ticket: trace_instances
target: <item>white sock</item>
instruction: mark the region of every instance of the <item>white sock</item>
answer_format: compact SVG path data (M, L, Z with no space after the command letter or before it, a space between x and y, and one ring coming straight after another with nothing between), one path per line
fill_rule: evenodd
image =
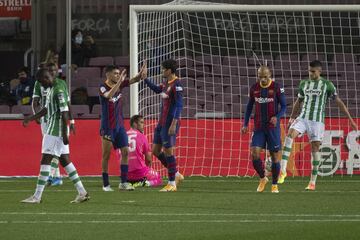
M44 191L45 187L46 184L49 177L50 171L51 166L49 165L41 165L40 168L40 172L38 178L36 187L36 191L35 191L34 195L37 199L41 199L43 191Z
M317 183L316 182L317 177L318 173L318 170L320 162L320 152L312 152L313 159L312 164L312 169L310 181L313 184Z
M74 163L70 163L64 168L70 179L74 184L79 194L84 195L87 193L82 183L74 165L72 164Z
M175 181L169 181L168 184L173 185L171 186L176 186Z
M291 153L292 143L293 145L293 139L289 137L286 137L284 143L283 151L282 154L281 167L281 171L282 173L286 173L287 165L288 160Z
M59 177L60 175L59 166L58 168L59 160L57 158L53 158L51 162L51 167L50 176L53 177Z

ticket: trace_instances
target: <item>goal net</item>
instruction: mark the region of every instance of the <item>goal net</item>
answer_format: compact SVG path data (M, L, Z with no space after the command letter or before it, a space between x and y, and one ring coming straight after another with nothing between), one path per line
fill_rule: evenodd
M178 63L178 74L184 87L184 105L181 121L181 129L177 139L176 154L179 169L186 175L219 176L251 176L255 174L251 163L250 148L251 134L240 135L250 87L257 81L256 72L261 63L271 67L273 79L284 86L287 104L287 113L281 120L282 140L287 132L287 121L297 94L300 80L307 78L309 62L317 59L323 63L323 76L333 82L340 97L348 107L351 114L358 123L360 102L357 91L360 84L356 80L360 73L359 56L360 47L359 18L359 5L337 7L328 5L326 10L320 6L264 6L207 4L190 1L177 1L164 5L130 6L132 74L146 58L149 71L149 77L156 83L160 84L163 80L161 76L161 62L170 58L176 59ZM320 175L348 174L359 173L360 161L360 151L358 139L360 132L352 131L346 117L342 114L334 101L329 101L326 110L326 131L321 153ZM131 101L135 101L132 112L138 112L146 117L146 133L151 143L159 115L161 99L141 82L136 90L132 90ZM288 175L299 176L309 176L311 168L311 149L306 135L295 140L288 164ZM166 174L159 161L154 160L154 167ZM268 155L263 153L262 160Z

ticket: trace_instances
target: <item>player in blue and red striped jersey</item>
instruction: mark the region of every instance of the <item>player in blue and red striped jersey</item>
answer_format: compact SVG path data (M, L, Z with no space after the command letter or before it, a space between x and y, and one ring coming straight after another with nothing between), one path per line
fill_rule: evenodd
M134 190L133 186L127 181L128 167L128 137L124 126L124 122L121 99L122 95L121 91L126 87L139 81L145 69L145 64L141 69L139 73L133 78L129 80L125 80L126 70L120 71L118 67L111 65L105 68L106 80L100 86L99 90L101 109L101 122L100 133L102 141L102 166L103 188L104 191L113 191L110 186L108 172L108 163L111 151L111 144L116 149L120 149L122 157L120 169L121 169L121 182L119 185L119 190Z
M280 170L280 163L277 154L281 147L280 117L282 117L286 110L286 104L284 90L279 84L271 79L271 70L266 66L261 66L258 70L258 80L251 88L249 94L249 101L246 109L242 133L248 133L248 125L253 106L255 103L254 127L251 146L251 151L253 166L260 177L260 181L256 192L263 192L266 184L268 180L265 174L263 163L260 159L260 154L263 148L269 150L272 161L271 169L272 175L272 192L277 193L279 192L277 183Z
M171 59L162 62L162 75L167 80L160 85L153 84L148 78L144 79L148 87L156 93L161 95L162 101L159 121L154 133L153 146L153 153L162 163L168 170L169 183L162 189L159 191L168 192L177 191L177 184L184 178L177 170L176 160L174 154L176 140L176 136L179 130L180 125L179 120L183 106L183 96L182 98L183 88L180 79L175 75L176 69L176 61ZM164 150L162 153L162 147Z

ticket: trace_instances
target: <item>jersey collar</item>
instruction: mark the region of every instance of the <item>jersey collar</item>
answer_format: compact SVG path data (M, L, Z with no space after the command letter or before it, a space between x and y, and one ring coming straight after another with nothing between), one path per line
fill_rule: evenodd
M179 78L176 76L174 76L176 77L170 80L168 80L168 84L171 84Z
M267 85L263 86L262 86L260 81L259 83L260 87L263 88L267 88L272 84L273 80L271 78L269 82Z

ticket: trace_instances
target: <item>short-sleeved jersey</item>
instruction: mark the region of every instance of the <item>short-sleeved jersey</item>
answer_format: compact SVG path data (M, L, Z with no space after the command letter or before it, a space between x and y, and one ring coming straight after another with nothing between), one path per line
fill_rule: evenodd
M34 90L32 97L33 99L37 97L41 98L40 99L40 104L41 108L45 107L46 100L46 96L49 90L49 88L46 88L46 89L41 85L39 81L35 81ZM70 97L68 91L67 85L65 81L59 78L56 79L60 82L59 83L63 84L66 90L66 94L68 102L70 102ZM47 115L46 115L41 118L41 122L45 122L46 124Z
M129 80L125 80L121 85L118 91L114 95L113 97L109 99L103 96L105 93L111 90L111 87L104 83L100 85L99 91L99 95L101 107L101 124L100 131L105 133L110 130L117 129L124 126L124 120L122 106L122 96L121 92L123 88L129 86Z
M47 117L46 121L48 125L46 134L61 137L62 135L62 129L63 125L61 112L69 111L68 104L68 100L67 89L63 83L59 79L55 79L51 88L50 87L46 96L46 101L45 106L47 110Z
M333 98L337 95L335 87L332 82L322 77L318 80L312 80L310 79L302 80L299 87L298 98L302 99L303 103L301 111L299 117L309 120L319 122L324 122L325 112L325 107L327 102L329 98Z
M255 104L254 127L254 130L263 129L271 129L277 127L270 123L270 119L275 116L279 113L279 107L280 99L284 93L284 89L280 85L278 82L272 81L270 85L265 88L261 87L260 83L258 82L251 86L249 94L250 100L251 102L252 100ZM278 122L277 126L279 124L279 120Z
M180 117L183 103L182 102L182 98L183 88L179 79L177 78L172 81L168 82L165 82L160 85L162 91L160 94L162 99L160 116L159 119L159 125L161 126L165 126L166 128L170 126L174 118L178 119Z
M129 162L129 172L135 172L139 170L147 168L146 164L145 163L145 154L151 151L150 150L150 149L146 136L139 131L134 129L130 129L127 133L129 142L129 157L128 155Z

